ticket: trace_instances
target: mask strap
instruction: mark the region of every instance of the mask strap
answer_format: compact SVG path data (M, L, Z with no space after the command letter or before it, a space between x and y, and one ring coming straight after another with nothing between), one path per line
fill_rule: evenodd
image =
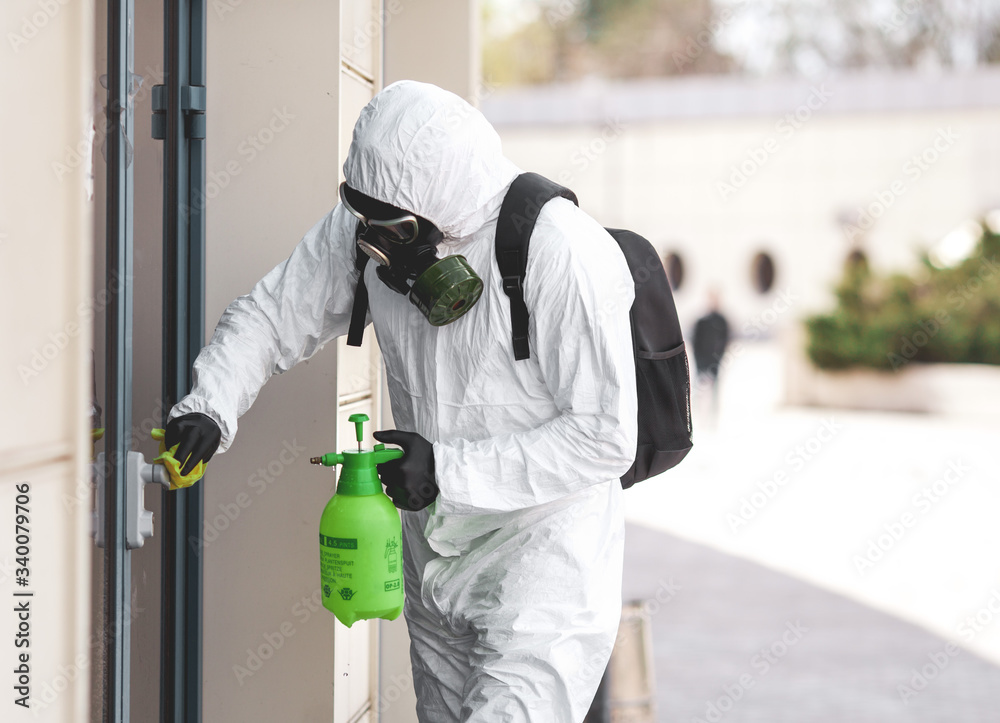
M356 267L360 271L356 289L347 341L347 345L358 347L362 344L369 303L369 297L365 281L365 271L369 258L360 248L356 246Z

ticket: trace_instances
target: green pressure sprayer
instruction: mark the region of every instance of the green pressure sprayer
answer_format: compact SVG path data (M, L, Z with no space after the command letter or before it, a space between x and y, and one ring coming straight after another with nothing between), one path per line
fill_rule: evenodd
M348 420L356 425L358 448L311 458L311 463L327 466L343 465L335 494L326 505L321 517L319 534L323 605L349 628L358 620L375 618L396 619L404 607L400 518L395 506L383 491L376 465L404 456L402 450L385 448L384 444L376 444L373 449L362 449L363 423L370 420L366 414L353 414Z

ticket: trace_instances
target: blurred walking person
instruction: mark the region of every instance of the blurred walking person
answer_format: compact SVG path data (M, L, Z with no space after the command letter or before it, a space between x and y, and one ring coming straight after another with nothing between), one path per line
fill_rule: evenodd
M725 354L730 338L729 323L719 309L719 293L715 290L711 290L708 295L708 304L709 312L697 320L693 335L694 357L697 374L696 386L699 409L704 412L705 420L711 427L715 427L718 419L719 407L718 379L722 360Z

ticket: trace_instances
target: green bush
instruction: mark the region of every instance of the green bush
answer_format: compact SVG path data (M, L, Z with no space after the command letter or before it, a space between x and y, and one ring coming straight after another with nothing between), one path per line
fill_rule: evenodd
M806 318L808 335L807 352L814 365L826 369L842 369L856 367L897 370L911 361L1000 364L1000 236L983 224L983 233L972 254L958 265L943 269L935 267L924 253L918 271L911 276L900 274L882 276L873 272L863 258L853 258L846 264L843 276L836 288L837 306L831 313Z

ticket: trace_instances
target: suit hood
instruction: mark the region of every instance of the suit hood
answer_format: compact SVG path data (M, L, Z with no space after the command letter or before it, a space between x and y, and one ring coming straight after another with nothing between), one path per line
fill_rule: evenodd
M383 89L365 106L354 128L353 138L344 167L345 180L350 187L373 198L412 212L433 222L447 238L458 239L469 236L497 215L506 189L520 171L502 152L499 135L481 113L459 96L433 85L414 81L399 81Z

